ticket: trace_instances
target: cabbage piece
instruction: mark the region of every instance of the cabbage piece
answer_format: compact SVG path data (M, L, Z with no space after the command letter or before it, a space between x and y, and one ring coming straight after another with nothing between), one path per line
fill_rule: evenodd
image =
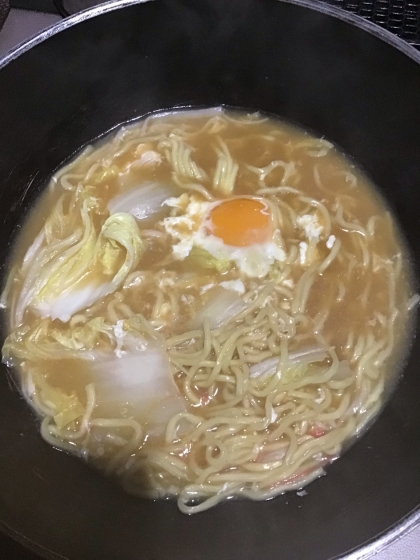
M200 247L194 246L191 250L187 258L187 262L191 263L195 266L206 269L216 269L220 273L225 272L231 268L232 264L231 260L225 259L218 259L205 250Z
M55 413L53 417L56 425L60 430L83 415L85 410L74 392L69 395L57 388L50 386L44 376L35 370L31 372L33 384L36 390L39 391L42 401L47 402L54 409Z
M42 360L54 360L74 358L80 358L92 360L97 358L98 350L94 349L103 335L106 340L114 341L112 326L106 324L103 317L97 317L86 323L65 329L58 329L50 319L39 319L29 328L25 326L20 326L13 330L6 339L2 349L2 358L4 363L13 365L14 359L35 361Z
M146 347L148 341L150 341L164 349L166 348L166 345L164 337L154 329L152 325L146 320L144 316L140 314L137 314L125 320L119 320L113 327L117 349L123 349L127 351L134 352L142 350Z
M46 245L42 232L37 237L25 256L20 273L25 276L15 310L14 317L16 325L20 323L25 309L32 303L34 299L43 289L49 283L53 284L55 280L54 275L58 270L62 271L63 279L66 280L66 273L70 285L78 280L80 274L76 267L91 257L96 243L96 233L89 213L95 209L95 202L92 198L84 201L80 212L83 228L83 235L78 230L65 239L56 240Z
M159 398L168 396L172 393L176 394L176 388L172 380L168 360L162 351L157 348L149 348L131 354L127 352L119 357L115 356L109 357L105 360L99 360L93 363L90 369L95 385L98 404L108 404L113 403L118 405L122 403L137 404L152 403Z
M162 204L168 198L173 197L176 193L174 188L163 184L152 182L147 182L123 192L112 199L108 203L108 209L111 215L119 212L123 212L131 214L138 220L143 222L149 219L160 219L168 212L168 208Z
M122 406L129 409L131 414L138 416L144 422L149 423L155 434L163 432L169 419L172 414L185 410L186 406L173 379L168 356L165 350L159 344L147 342L142 340L135 351L120 350L120 354L109 356L105 359L96 360L90 364L89 373L93 380L95 387L98 409L101 414L114 414L120 411ZM164 401L168 402L169 410L165 410Z
M314 373L312 364L314 362L304 362L289 366L285 370L281 375L281 381L285 384L294 382L302 379L305 375L310 373Z
M69 325L64 328L57 328L55 323L49 319L38 319L30 328L26 325L20 326L12 331L7 338L2 349L3 362L13 366L13 359L34 361L76 358L93 361L109 357L112 348L118 356L124 346L124 350L136 351L143 348L146 340L156 340L163 348L164 340L141 315L136 315L129 319L118 321L115 325L107 323L103 317L96 317L82 324Z
M142 315L136 315L129 319L119 321L113 327L117 347L113 355L99 357L89 367L89 372L94 381L99 413L114 414L121 412L121 404L144 423L148 435L159 436L164 435L167 424L173 415L186 411L186 403L180 394L172 375L170 364L163 336L154 330Z
M141 237L139 229L136 222L129 213L119 213L111 216L107 219L102 227L101 233L99 237L95 254L95 266L106 261L106 256L111 248L118 249L122 252L124 247L126 253L123 265L117 270L108 271L106 263L104 273L114 275L109 287L108 293L115 291L122 283L130 272L137 264L145 249L144 243Z
M30 361L73 358L80 358L79 367L83 369L94 384L96 397L97 413L107 416L129 412L139 418L150 435L162 436L171 417L175 414L186 411L186 404L174 382L163 336L154 330L142 315L136 315L129 319L119 321L114 325L107 324L103 318L95 318L85 324L66 329L56 329L52 321L45 319L40 321L38 326L29 332L27 327L19 327L8 338L3 348L3 360L9 363L13 357ZM74 394L68 395L56 388L49 386L44 376L33 367L33 384L43 400L55 410L54 419L60 429L81 416L85 410ZM108 339L108 345L99 344L101 335Z
M157 152L153 150L146 150L141 154L140 158L133 162L130 166L130 168L134 167L135 168L145 166L152 166L159 165L162 161L162 156ZM137 149L136 154L137 156Z
M149 435L156 436L161 436L165 434L169 420L175 415L186 411L186 404L184 399L180 396L170 396L155 404L149 411L146 420L146 429ZM184 423L178 430L178 434L185 432L186 425Z
M44 318L49 317L67 322L73 314L91 305L117 289L136 265L144 251L144 246L137 223L132 215L125 213L114 214L105 221L98 236L92 221L88 199L84 202L81 214L84 227L84 233L80 241L75 242L62 251L57 251L57 244L53 244L51 248L47 245L39 248L35 266L25 278L15 312L15 323L20 324L25 308L30 307ZM59 244L65 244L66 239Z
M247 304L235 293L229 290L222 288L216 288L211 295L211 299L199 310L190 324L191 328L198 328L203 324L204 320L208 318L211 328L219 328L227 323L246 308Z
M54 340L60 343L62 346L71 350L76 350L93 349L98 343L102 334L105 334L109 339L111 336L111 331L112 327L106 325L104 317L97 317L81 325L77 325L73 328L65 331L53 327L48 335Z
M289 354L288 359L288 363L286 371L281 373L281 378L286 384L302 377L308 366L310 364L324 361L327 357L325 349L321 346L311 346L296 351ZM279 364L280 356L276 356L255 364L250 367L250 377L263 379L276 373Z

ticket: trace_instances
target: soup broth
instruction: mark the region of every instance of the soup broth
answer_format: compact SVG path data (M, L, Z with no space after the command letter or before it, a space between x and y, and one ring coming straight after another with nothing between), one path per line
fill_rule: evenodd
M285 123L261 116L217 109L155 115L124 127L88 148L53 176L47 189L24 225L14 252L3 301L7 309L9 334L3 348L3 360L16 368L24 396L41 417L41 435L55 447L82 456L109 475L115 476L127 491L152 498L176 496L181 512L192 513L206 509L227 497L242 496L258 500L271 498L288 490L301 488L318 476L377 414L403 357L411 295L407 257L391 213L363 174L328 142Z

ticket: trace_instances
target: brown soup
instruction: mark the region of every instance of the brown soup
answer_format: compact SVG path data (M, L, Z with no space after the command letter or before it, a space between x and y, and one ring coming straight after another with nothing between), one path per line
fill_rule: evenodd
M57 173L22 228L3 299L9 313L9 334L3 349L3 359L17 368L24 395L41 417L41 435L54 446L78 454L119 479L128 491L153 498L176 496L182 512L199 512L230 496L267 499L291 489L300 488L323 473L323 469L378 413L402 359L409 309L412 304L408 259L391 213L362 173L328 142L287 124L257 115L216 110L159 114L125 127L87 149Z

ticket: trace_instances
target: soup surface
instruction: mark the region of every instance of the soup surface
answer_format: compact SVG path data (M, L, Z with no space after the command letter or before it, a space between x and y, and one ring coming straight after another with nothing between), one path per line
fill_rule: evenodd
M109 475L115 476L127 491L152 498L176 496L180 510L193 514L233 495L265 500L291 489L299 489L322 474L324 469L377 413L401 358L411 296L406 256L390 212L360 172L329 143L288 125L261 116L216 110L159 114L125 127L90 147L56 173L23 228L16 246L2 303L7 309L9 334L3 348L3 361L16 367L24 395L41 417L41 434L51 445L82 456Z

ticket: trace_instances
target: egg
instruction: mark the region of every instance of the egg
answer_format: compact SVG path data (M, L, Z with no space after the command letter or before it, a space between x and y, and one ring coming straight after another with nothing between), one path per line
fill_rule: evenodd
M173 253L176 259L183 260L189 255L193 247L198 247L204 249L216 259L234 262L241 272L249 277L264 277L269 271L271 266L275 261L284 262L286 258L285 252L273 241L275 232L273 226L269 209L265 203L258 199L250 197L237 197L214 202L208 202L200 200L192 194L187 198L185 193L181 197L168 199L163 203L176 209L177 215L165 218L161 223L165 231L177 241L173 246Z
M314 239L319 240L320 236L323 231L323 226L319 223L318 216L314 214L306 214L297 217L297 223L300 228L304 230L306 236L309 240Z

